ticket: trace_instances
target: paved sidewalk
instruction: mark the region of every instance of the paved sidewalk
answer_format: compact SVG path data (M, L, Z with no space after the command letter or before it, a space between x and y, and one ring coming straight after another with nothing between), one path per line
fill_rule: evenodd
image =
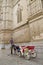
M16 55L11 55L10 53L10 49L5 49L7 50L0 50L0 65L43 65L43 53L38 54L37 58L36 59L32 58L30 59L32 60L26 60L23 58L21 58Z

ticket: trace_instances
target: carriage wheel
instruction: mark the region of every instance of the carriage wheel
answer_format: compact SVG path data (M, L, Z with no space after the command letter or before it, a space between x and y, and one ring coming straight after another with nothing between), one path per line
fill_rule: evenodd
M35 51L33 55L32 53L32 57L35 58L37 57L37 53Z
M30 55L26 55L25 58L26 60L30 60Z

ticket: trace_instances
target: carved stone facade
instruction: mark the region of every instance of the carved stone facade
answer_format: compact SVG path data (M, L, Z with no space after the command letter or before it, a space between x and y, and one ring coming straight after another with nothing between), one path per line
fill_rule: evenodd
M9 43L10 38L13 37L15 43L16 42L27 42L32 41L43 40L43 0L15 0L17 1L13 0L0 0L0 43Z
M20 0L20 2L19 0L15 6L13 6L13 27L14 31L13 29L14 34L13 32L13 37L15 42L29 42L30 41L29 36L29 26L27 21L28 17L27 5L27 1L25 0ZM20 4L20 7L19 7L22 11L22 16L21 14L22 19L18 24L17 17L18 4Z
M21 0L14 6L13 7L13 12L14 10L13 15L13 22L14 22L13 26L14 30L12 31L14 31L13 35L15 42L27 42L32 41L43 40L43 7L42 3L43 5L43 0ZM21 5L23 10L22 11L22 21L18 23L17 22L17 14L16 13L17 9L19 3ZM26 27L26 26L27 26L28 27ZM24 28L23 29L23 27L24 27ZM26 32L25 30L26 29ZM28 40L27 41L27 39L28 39Z
M12 28L12 5L11 0L1 0L0 4L1 2L0 7L0 11L1 9L0 16L0 43L8 43L11 36Z
M42 40L43 38L43 5L41 4L43 4L42 0L37 0L39 1L35 0L31 3L29 4L28 5L28 10L29 8L31 9L27 11L29 12L30 10L30 15L28 17L30 29L31 35L31 40L35 41L34 40L36 41L37 40Z

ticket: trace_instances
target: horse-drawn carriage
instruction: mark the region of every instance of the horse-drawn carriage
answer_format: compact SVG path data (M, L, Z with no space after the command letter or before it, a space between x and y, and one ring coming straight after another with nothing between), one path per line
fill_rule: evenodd
M25 58L26 59L30 59L31 57L35 58L37 55L37 53L35 49L35 46L20 46L19 49L20 47L18 54L19 52L19 56L21 56Z

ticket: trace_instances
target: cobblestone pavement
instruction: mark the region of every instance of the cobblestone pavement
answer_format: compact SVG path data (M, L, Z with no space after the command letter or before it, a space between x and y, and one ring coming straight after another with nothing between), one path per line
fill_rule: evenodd
M31 58L31 60L27 60L23 58L21 58L16 55L11 55L10 53L10 49L6 50L8 49L4 50L0 50L0 65L43 65L43 53L39 54L38 54L37 58Z

